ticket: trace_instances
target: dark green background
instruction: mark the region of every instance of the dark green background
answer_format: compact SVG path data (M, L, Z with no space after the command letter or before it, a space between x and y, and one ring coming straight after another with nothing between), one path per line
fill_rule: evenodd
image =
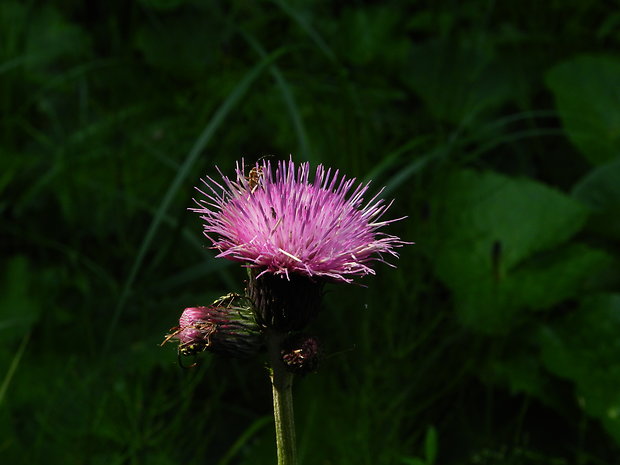
M262 361L237 362L206 356L198 369L179 369L174 346L157 347L184 307L207 304L223 293L243 290L244 273L237 264L213 259L196 214L187 211L200 177L216 174L215 165L231 175L235 160L265 156L322 162L385 190L385 197L396 199L389 216L409 216L387 230L417 244L403 249L396 269L377 265L377 276L360 280L365 286L329 285L323 312L310 330L323 340L324 358L319 373L297 380L295 393L300 461L304 465L617 464L620 451L620 8L618 1L387 1L383 2L154 0L32 1L1 0L0 11L0 462L9 464L273 464L275 456L269 385Z

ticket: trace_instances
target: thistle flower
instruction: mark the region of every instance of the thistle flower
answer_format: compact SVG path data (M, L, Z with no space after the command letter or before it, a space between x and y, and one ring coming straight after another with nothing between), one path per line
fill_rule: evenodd
M223 176L223 185L208 177L204 182L207 192L197 189L206 197L195 201L199 207L191 210L199 213L204 221L204 233L219 252L217 256L245 263L250 267L260 270L258 277L268 273L289 278L291 274L342 282L351 282L353 277L376 273L370 266L373 261L385 262L380 254L385 253L398 257L394 249L405 244L400 238L377 231L382 227L403 218L380 221L383 215L390 205L376 195L365 203L363 198L370 184L361 184L321 165L317 167L314 177L310 180L310 168L308 162L296 166L293 161L279 161L274 173L270 162L265 160L260 164L256 164L246 178L243 163L237 165L235 181Z
M166 336L164 343L172 339L179 340L179 354L184 355L194 355L206 350L211 352L239 358L247 358L257 353L262 345L260 330L255 320L253 311L247 298L234 294L228 294L215 301L211 306L193 307L184 310L179 320L179 326L173 329L172 333Z
M309 163L297 165L291 160L278 162L274 172L270 161L266 160L252 168L246 177L243 162L236 167L236 176L234 180L222 175L222 184L209 177L203 182L207 189L196 189L205 197L195 201L199 208L191 209L200 214L204 222L204 233L219 252L217 256L244 263L251 270L247 293L254 304L259 322L264 326L285 331L302 329L318 312L322 286L327 281L351 283L354 277L376 273L371 266L374 261L385 262L382 253L398 257L394 249L407 243L394 236L379 232L380 228L401 219L380 220L391 204L386 204L379 196L380 192L365 203L364 197L370 186L319 165L311 179Z

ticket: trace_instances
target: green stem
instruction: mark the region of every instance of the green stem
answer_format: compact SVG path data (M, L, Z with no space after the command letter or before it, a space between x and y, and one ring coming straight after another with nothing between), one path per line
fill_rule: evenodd
M266 334L271 368L270 373L272 387L274 411L278 465L297 465L296 455L295 432L292 391L293 374L287 371L281 359L280 352L281 344L286 334L273 330L267 330Z

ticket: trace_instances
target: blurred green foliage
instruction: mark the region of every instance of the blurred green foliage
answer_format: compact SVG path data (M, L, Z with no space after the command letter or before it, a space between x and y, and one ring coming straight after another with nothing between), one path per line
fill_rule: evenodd
M417 244L403 249L397 270L383 266L360 286L329 286L324 309L312 329L324 341L325 357L319 373L296 381L296 402L300 459L302 464L488 464L615 464L620 453L620 146L620 14L615 2L365 1L356 2L207 0L73 1L3 0L0 4L0 392L0 462L10 464L271 464L275 458L270 391L262 363L206 358L196 370L179 369L173 347L157 347L184 307L207 304L223 293L243 289L244 272L231 263L214 260L196 217L187 211L199 177L232 171L235 160L272 156L327 164L386 188L385 196L397 198L390 215L409 217L389 230Z

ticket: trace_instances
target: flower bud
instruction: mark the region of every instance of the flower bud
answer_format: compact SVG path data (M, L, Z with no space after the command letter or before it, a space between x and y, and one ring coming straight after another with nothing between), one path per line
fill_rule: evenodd
M256 354L261 348L263 343L259 327L255 320L254 312L247 298L234 294L229 294L216 300L212 305L204 307L192 307L184 310L179 321L179 327L174 328L174 332L167 336L165 342L171 339L177 339L179 343L179 354L184 355L194 355L206 350L210 352L237 358L248 358Z
M302 334L290 335L282 344L281 349L281 358L287 370L293 373L301 375L316 371L318 367L320 356L319 344L317 338Z

